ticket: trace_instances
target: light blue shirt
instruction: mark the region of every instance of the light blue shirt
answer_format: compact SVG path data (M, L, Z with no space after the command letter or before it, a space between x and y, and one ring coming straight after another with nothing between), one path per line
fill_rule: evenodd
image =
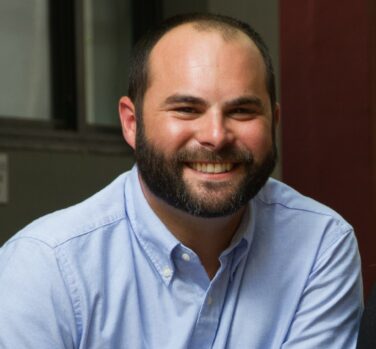
M358 325L362 304L360 265L356 240L351 226L332 210L300 194L272 178L250 203L240 227L231 244L220 256L220 269L211 281L195 253L180 243L165 227L149 206L141 191L136 168L122 175L106 188L84 202L41 218L25 228L4 245L0 251L0 349L60 349L64 348L133 349L233 348L238 349L311 348L340 349L355 348Z

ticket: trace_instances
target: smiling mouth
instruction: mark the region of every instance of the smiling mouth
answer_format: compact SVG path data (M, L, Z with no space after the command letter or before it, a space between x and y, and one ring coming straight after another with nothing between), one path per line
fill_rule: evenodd
M212 174L223 173L231 171L235 166L235 165L236 164L227 162L221 163L216 163L204 162L206 163L198 162L193 162L187 164L189 167L199 172Z

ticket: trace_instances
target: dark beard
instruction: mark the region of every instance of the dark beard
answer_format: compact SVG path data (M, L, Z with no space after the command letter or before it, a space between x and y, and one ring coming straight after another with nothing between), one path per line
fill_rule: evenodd
M220 217L233 214L245 205L255 196L266 182L275 167L277 156L275 141L272 148L263 162L259 164L255 163L251 152L237 149L232 146L225 147L219 151L214 152L203 148L189 150L183 149L177 152L174 156L167 158L145 138L143 122L139 120L137 129L135 154L139 172L143 180L153 194L172 206L197 217ZM200 185L205 193L198 195L193 194L183 179L183 171L187 161L218 161L239 162L245 169L242 180L235 186L230 182L204 182ZM224 198L218 199L215 194L221 191L225 186L233 188Z

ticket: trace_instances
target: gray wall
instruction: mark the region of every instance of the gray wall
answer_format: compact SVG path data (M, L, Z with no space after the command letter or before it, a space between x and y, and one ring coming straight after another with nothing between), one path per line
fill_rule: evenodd
M108 155L90 154L78 152L49 151L7 150L0 150L0 152L8 154L9 164L9 203L0 205L0 244L10 236L25 225L41 215L79 202L95 192L131 166L132 159L117 155Z
M66 151L15 149L0 148L0 153L8 153L9 161L9 204L0 204L0 245L20 228L37 217L48 212L76 203L94 193L122 172L130 167L132 163L132 156L108 155L102 155L77 151ZM249 0L243 1L237 0L180 1L164 0L164 9L166 16L179 12L207 10L234 16L249 22L264 36L271 50L278 73L278 15L277 0ZM274 176L279 177L279 168Z
M208 0L208 9L211 12L232 16L248 23L252 26L259 32L266 42L272 56L277 78L279 77L279 19L278 0L230 0Z
M175 15L175 14L191 12L207 12L208 8L208 4L207 1L203 0L163 0L163 13L165 18Z

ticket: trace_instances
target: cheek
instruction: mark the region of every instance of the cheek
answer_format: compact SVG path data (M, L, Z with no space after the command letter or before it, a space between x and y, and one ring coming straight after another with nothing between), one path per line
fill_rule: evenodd
M243 146L252 151L255 157L256 161L262 160L268 153L272 147L273 142L272 137L272 131L270 126L264 126L256 128L252 128L247 130L245 127L243 131L239 140Z
M173 152L178 150L182 147L188 142L191 137L192 132L191 131L189 125L185 124L185 123L178 120L169 120L166 118L162 121L158 121L145 125L145 133L147 138L151 141L161 150L169 152Z

